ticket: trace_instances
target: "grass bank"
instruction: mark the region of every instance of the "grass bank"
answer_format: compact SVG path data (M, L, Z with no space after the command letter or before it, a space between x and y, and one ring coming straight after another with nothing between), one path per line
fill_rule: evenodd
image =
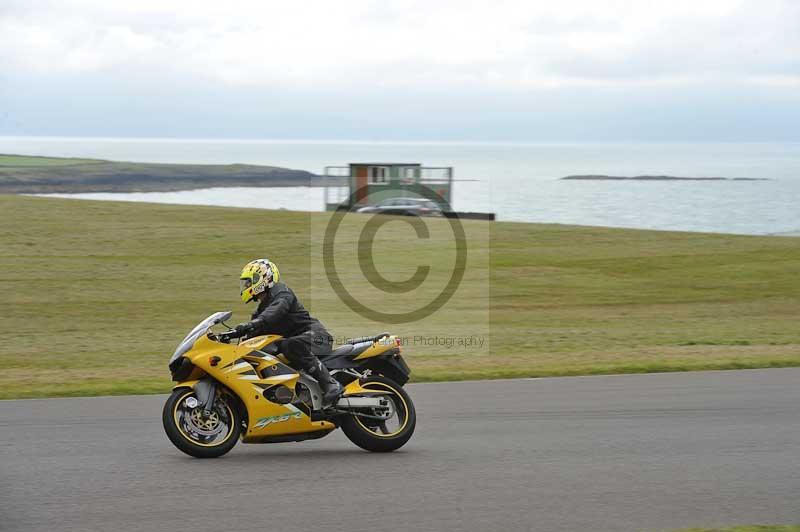
M474 221L464 221L468 252L463 281L443 307L431 315L389 326L349 310L330 287L320 247L330 214L0 196L0 283L3 341L0 345L0 398L163 392L170 388L166 362L177 341L199 320L215 310L234 309L234 323L247 319L249 309L238 301L238 273L244 262L265 254L278 263L287 282L337 336L361 335L388 329L405 337L406 353L416 381L794 366L800 365L800 238L736 236ZM373 267L394 283L410 278L419 264L429 264L431 289L386 294L365 281L357 252L347 252L347 245L358 241L370 216L349 215L339 228L343 251L336 256L340 278L355 298L383 311L408 308L444 286L453 269L448 220L429 220L430 238L419 239L403 220L391 220L376 232Z

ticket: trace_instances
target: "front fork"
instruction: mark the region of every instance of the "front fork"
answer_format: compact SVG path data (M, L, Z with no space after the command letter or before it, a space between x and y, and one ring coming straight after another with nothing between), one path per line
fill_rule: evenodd
M197 382L194 387L195 394L200 405L203 409L203 415L207 417L210 415L213 407L216 395L217 384L215 380L210 378L204 378Z

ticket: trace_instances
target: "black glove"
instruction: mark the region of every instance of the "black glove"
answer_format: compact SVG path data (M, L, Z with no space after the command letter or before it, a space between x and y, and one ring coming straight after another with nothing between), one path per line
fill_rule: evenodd
M247 336L253 332L254 328L253 324L250 322L237 325L232 332L228 333L230 338L238 338L242 337Z

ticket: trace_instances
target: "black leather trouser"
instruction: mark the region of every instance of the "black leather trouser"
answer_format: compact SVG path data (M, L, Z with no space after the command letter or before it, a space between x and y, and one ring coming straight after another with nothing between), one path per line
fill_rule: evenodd
M318 361L317 357L332 352L333 339L327 331L321 330L309 330L299 335L283 339L282 351L293 365L313 374L318 366Z

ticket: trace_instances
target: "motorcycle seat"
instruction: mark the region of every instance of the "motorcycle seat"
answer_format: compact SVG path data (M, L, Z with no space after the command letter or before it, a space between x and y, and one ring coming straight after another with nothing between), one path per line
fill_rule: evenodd
M377 341L385 337L391 336L389 332L384 332L376 335L359 337L347 340L345 343L354 345L359 344L365 342L372 342Z
M357 356L373 345L373 341L366 341L355 344L345 344L326 354L320 355L319 358L323 360L346 356Z
M323 357L334 358L332 357L344 356L349 354L354 350L354 345L347 344L341 346L334 350L330 353L323 355Z

